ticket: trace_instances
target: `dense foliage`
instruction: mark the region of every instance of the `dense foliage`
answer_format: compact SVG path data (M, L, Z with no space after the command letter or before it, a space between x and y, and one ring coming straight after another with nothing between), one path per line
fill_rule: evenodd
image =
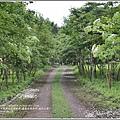
M102 80L107 77L107 79L109 87L110 89L113 85L112 83L119 80L120 76L120 29L119 31L120 24L119 19L120 21L120 7L119 2L111 2L103 3L87 2L83 7L79 8L71 8L69 17L64 19L64 25L61 30L59 37L57 37L58 41L60 38L61 44L58 46L62 48L59 49L60 55L59 59L61 59L63 64L73 64L77 66L79 71L79 74L84 77L89 76L91 82L94 83L96 78L100 77ZM64 42L65 40L64 45L63 44L63 40Z
M13 84L22 82L22 80L26 81L26 76L34 77L35 73L40 69L48 65L61 64L69 64L76 65L79 71L79 74L84 77L89 76L91 82L94 83L96 78L101 78L102 80L107 77L109 88L113 87L112 83L120 80L120 29L119 31L120 25L120 7L119 2L114 2L100 3L90 2L86 3L83 7L79 8L71 8L69 17L64 19L64 25L60 28L55 24L48 19L44 19L41 14L31 10L27 10L26 7L28 3L24 2L1 2L0 5L0 90L3 91L4 87L9 88L9 84Z
M28 3L29 4L31 3L21 2L1 2L0 5L0 90L2 90L6 87L8 90L9 86L9 85L22 82L22 80L26 81L26 76L33 77L38 70L45 67L45 66L50 65L50 60L53 52L52 52L54 48L54 39L53 41L54 36L57 32L57 25L54 24L54 22L50 22L49 19L44 19L41 14L28 9L27 11L26 7Z

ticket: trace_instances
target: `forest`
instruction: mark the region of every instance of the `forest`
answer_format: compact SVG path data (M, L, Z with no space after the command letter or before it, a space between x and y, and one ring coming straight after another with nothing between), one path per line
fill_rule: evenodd
M14 97L22 89L26 86L28 86L31 82L35 80L38 75L46 70L50 66L55 67L61 65L69 65L74 67L75 73L81 78L80 82L84 85L88 83L91 85L97 83L104 88L112 90L113 88L119 91L120 83L120 6L119 2L112 2L102 3L90 2L86 3L83 7L70 9L70 14L68 17L64 17L64 26L58 27L55 23L50 21L49 19L45 19L40 13L27 9L26 8L27 5L33 3L23 2L1 2L0 5L0 99L10 96L11 92ZM117 91L117 95L120 96L120 95Z

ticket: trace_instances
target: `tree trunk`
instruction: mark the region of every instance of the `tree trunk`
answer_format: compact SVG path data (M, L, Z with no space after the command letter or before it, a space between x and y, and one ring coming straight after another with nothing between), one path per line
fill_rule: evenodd
M35 69L32 75L32 77L35 77L35 74L37 70Z
M89 76L88 70L86 65L84 65L84 68L86 72L87 75L84 76L86 77L88 75Z
M20 81L19 74L19 70L16 71L16 77L19 84Z
M96 64L94 66L94 73L96 79L97 77L97 75Z
M4 70L5 81L7 89L8 89L8 72L6 68Z
M88 63L87 68L88 66L88 75L90 78L90 65Z
M26 74L27 73L23 72L24 82L26 79Z
M94 69L95 71L95 65L93 63L92 67L92 71L91 78L92 83L94 83L94 78L95 74Z
M102 82L104 82L104 72L103 63L101 66L102 70L101 68L101 74Z
M112 72L112 65L108 64L108 69L107 76L108 86L111 90L112 84L111 74Z
M21 83L22 81L22 72L20 70L19 77Z
M31 76L33 68L33 64L32 63L31 69L29 71L28 75Z
M84 59L84 55L82 58L82 73L84 77L86 76L85 73L85 69L84 64L85 66Z
M94 82L94 67L95 69L94 65L93 60L92 50L90 53L90 80L93 84Z
M77 63L78 70L80 75L82 76L82 75L79 63Z
M14 70L12 70L12 84L14 84Z
M0 76L4 75L3 74L3 69L0 69Z
M111 82L111 74L109 73L107 74L108 82L108 86L111 90L111 85L112 87Z
M115 64L113 62L111 65L112 69L111 67L112 71L112 72L111 75L112 73L113 83L115 80Z
M117 82L119 80L120 72L120 67L117 74Z

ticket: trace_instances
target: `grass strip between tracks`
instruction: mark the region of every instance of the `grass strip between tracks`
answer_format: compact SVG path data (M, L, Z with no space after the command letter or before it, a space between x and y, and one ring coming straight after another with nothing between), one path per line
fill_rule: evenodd
M62 88L61 82L61 78L62 72L64 68L60 68L62 69L58 70L58 72L57 72L52 84L52 106L53 118L74 118L74 113L72 111L72 109L71 109L69 104L65 96L64 92Z

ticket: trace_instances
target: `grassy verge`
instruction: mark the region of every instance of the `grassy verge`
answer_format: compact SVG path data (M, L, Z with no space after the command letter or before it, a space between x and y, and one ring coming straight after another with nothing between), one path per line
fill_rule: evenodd
M116 109L120 107L120 83L119 81L115 81L114 86L110 89L109 89L107 84L107 80L103 79L105 80L103 80L99 78L95 79L95 80L94 84L90 82L89 78L87 77L85 78L79 75L79 73L76 67L74 67L74 70L77 76L81 87L83 87L80 89L83 89L86 95L86 96L83 97L83 99L89 99L89 101L92 100L93 102L97 102L94 104L98 104L96 105L102 108L109 109Z
M12 77L11 79L10 77L8 82L9 86L8 90L5 85L2 89L2 91L0 91L0 104L3 104L9 101L18 94L25 89L30 86L33 82L34 81L38 79L39 77L39 81L40 80L39 76L42 75L40 76L44 76L45 72L48 68L44 69L46 70L42 69L37 71L34 77L28 75L26 76L26 80L24 81L23 79L22 82L18 83L16 79L13 85L12 82Z
M26 109L30 108L27 106L32 105L32 103L36 100L33 98L29 99L20 99L16 104L9 108L8 109L4 114L0 116L0 118L23 118L25 115L27 111ZM24 106L23 104L24 102Z
M10 109L7 110L4 114L0 116L0 118L23 118L25 115L28 110L29 112L30 107L31 109L33 104L36 100L36 98L20 98L14 101L17 101L13 104L9 104L11 105ZM29 87L35 89L36 89L41 86L41 88L44 82L42 81L46 81L46 77L47 78L49 74L53 69L49 69L43 74L39 74L41 75L37 74L40 72L38 71L39 72L35 74L40 77L37 79L35 79L37 80L31 83ZM2 106L0 109L2 110ZM8 106L9 105L5 106L8 107ZM4 105L3 108L5 107Z
M53 117L56 118L73 118L74 116L74 115L65 96L64 93L63 88L62 90L61 81L60 83L61 76L63 69L60 69L57 73L52 84L52 103Z

